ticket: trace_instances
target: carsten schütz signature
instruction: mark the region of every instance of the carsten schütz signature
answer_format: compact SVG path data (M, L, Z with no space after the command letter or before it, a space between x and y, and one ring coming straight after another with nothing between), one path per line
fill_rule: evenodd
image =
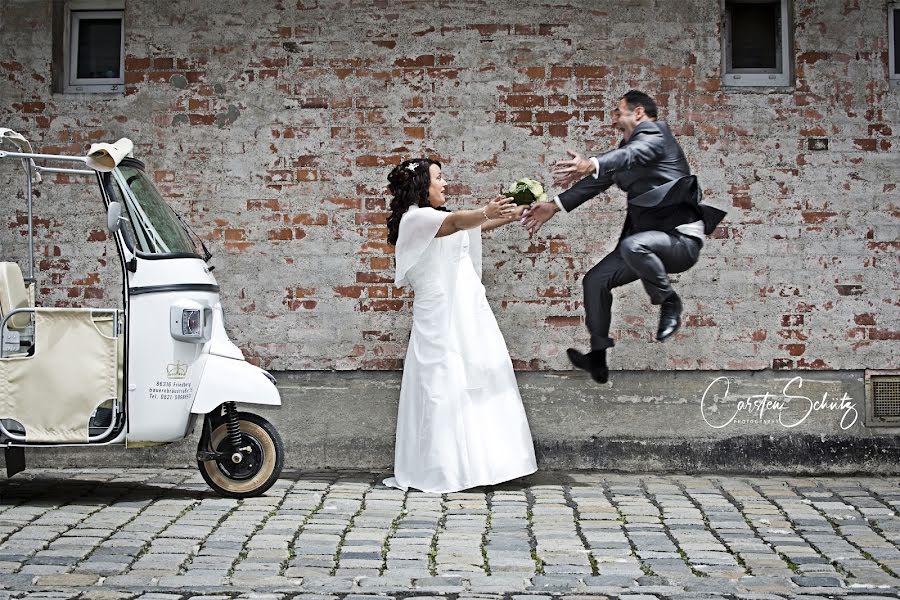
M779 394L768 393L752 395L739 399L736 403L728 398L731 381L723 376L712 381L706 389L701 400L701 414L704 420L709 426L717 429L727 427L740 415L762 421L767 413L772 413L772 418L777 415L777 423L786 428L792 428L804 423L813 412L828 411L837 411L842 413L840 423L841 429L847 430L856 423L859 416L856 402L845 392L840 399L829 399L827 391L823 393L821 399L815 399L799 394L803 385L802 377L798 376L787 382ZM804 413L791 423L792 416L784 417L789 408L789 414ZM728 420L723 422L716 418L718 415ZM733 414L728 418L730 409L733 408Z

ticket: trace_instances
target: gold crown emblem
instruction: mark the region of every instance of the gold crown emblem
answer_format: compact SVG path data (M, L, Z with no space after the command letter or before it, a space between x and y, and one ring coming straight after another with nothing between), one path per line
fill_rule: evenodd
M175 363L170 363L167 367L167 377L171 379L183 379L186 377L188 369L188 365L179 361Z

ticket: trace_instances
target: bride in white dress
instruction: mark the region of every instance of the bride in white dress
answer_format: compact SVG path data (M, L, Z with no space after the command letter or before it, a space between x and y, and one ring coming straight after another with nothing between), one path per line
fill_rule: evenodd
M444 493L508 481L537 471L531 435L506 345L487 300L481 280L481 232L518 220L523 212L506 198L497 198L481 208L449 212L443 209L445 184L439 163L428 159L406 160L388 174L389 190L393 196L388 224L388 241L396 246L396 286L410 285L414 292L412 329L403 372L396 435L394 475L383 483L403 489L413 488L427 492Z

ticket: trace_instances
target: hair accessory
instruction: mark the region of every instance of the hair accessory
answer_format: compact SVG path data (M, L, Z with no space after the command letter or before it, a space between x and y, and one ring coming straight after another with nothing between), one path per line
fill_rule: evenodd
M416 170L419 163L417 162L410 162L406 167L408 170L414 173Z

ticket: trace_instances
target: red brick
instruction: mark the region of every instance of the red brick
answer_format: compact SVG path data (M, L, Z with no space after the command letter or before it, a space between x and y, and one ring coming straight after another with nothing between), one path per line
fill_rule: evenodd
M568 121L576 117L576 115L561 111L548 112L548 111L535 112L536 121L540 123L559 123Z
M854 315L854 322L859 325L867 325L872 326L876 325L876 318L874 314L870 313L865 313L861 314Z
M361 206L361 200L358 198L348 198L330 197L322 198L322 203L327 203L341 208L354 209L359 209Z
M193 114L189 114L189 121L191 125L213 125L215 122L215 115Z
M806 349L806 344L782 344L778 347L787 351L789 355L795 357L800 356L805 353Z
M361 298L366 287L361 286L337 286L333 288L336 296L351 298Z
M544 318L544 323L549 326L554 327L568 327L580 325L582 324L582 318L579 316L549 316Z
M503 100L504 104L514 107L528 108L529 107L540 107L544 106L545 101L542 96L534 95L508 95Z
M405 302L404 300L395 300L370 300L361 304L361 310L365 311L384 312L395 312L400 311L404 308Z
M47 105L43 102L35 101L30 101L17 104L13 103L13 107L22 112L27 114L40 113L44 111Z
M689 327L717 327L718 325L712 316L706 315L687 315L685 321L685 325Z
M869 339L873 340L896 341L900 341L900 330L895 331L889 330L873 329L870 330L868 335Z
M399 156L385 156L364 155L356 157L355 164L360 167L378 167L393 166L399 164L403 158Z
M356 224L385 224L388 216L387 212L381 212L377 213L359 213L355 215L355 220Z
M281 207L277 199L270 198L268 199L247 199L246 204L247 210L253 211L257 210L280 211Z
M314 300L285 300L284 304L287 306L290 311L307 310L311 310L315 309L318 304L318 302Z
M434 55L421 55L414 58L405 58L397 59L394 63L395 66L403 68L426 67L431 67L435 66L435 59Z
M789 314L787 315L782 315L781 322L781 327L796 327L804 325L805 320L805 316L802 314Z
M425 127L404 127L404 134L408 137L413 139L424 140L425 138Z
M328 225L330 221L327 213L312 214L308 213L299 213L291 217L291 222L293 225L320 226Z
M140 58L126 55L125 66L126 71L143 71L151 68L152 62L150 58Z
M598 78L601 79L610 76L610 68L606 66L575 66L575 77L582 79Z
M373 273L358 272L356 275L356 283L364 283L387 284L393 283L393 276L386 276Z
M392 268L393 264L393 260L389 257L373 257L369 259L369 267L374 270L382 270Z

